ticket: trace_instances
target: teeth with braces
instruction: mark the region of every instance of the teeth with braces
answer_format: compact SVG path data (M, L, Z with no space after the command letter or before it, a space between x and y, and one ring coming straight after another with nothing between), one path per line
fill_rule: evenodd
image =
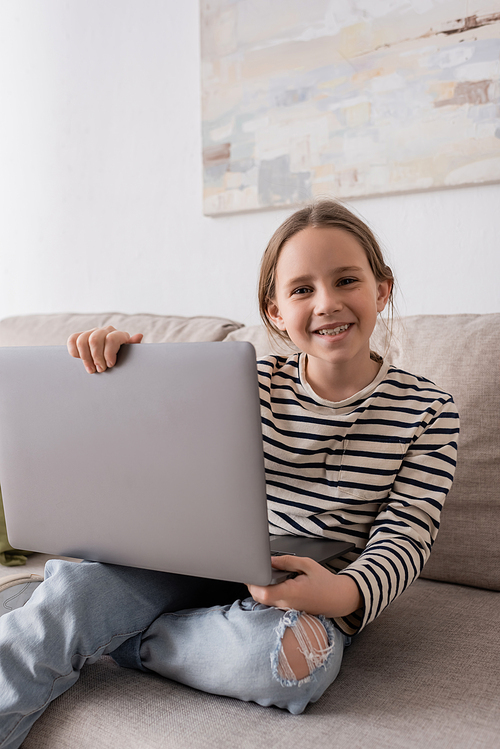
M320 335L337 335L342 332L348 329L349 325L350 324L346 324L335 328L329 329L318 330L317 333Z

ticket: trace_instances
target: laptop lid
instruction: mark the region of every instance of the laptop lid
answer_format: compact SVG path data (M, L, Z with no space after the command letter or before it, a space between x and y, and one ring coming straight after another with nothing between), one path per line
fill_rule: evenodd
M157 570L264 585L272 580L259 400L254 348L247 342L173 343L123 346L116 366L102 374L88 375L81 362L70 357L65 347L30 347L0 348L0 475L9 540L17 548Z

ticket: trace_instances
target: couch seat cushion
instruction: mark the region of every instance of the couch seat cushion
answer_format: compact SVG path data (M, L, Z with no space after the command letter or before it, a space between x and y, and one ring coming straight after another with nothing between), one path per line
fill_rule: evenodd
M356 639L346 653L340 677L318 702L298 717L280 710L208 695L152 675L121 669L108 658L84 669L79 683L55 701L33 728L22 749L149 749L158 748L179 749L251 749L263 745L283 749L293 746L419 749L467 749L497 746L500 733L500 593L424 580L419 580Z

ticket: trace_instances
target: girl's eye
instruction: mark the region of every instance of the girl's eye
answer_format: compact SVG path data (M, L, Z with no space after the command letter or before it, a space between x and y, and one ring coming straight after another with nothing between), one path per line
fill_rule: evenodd
M307 293L310 292L310 288L308 287L300 287L294 290L293 289L292 295L302 295Z
M343 278L345 279L341 279L338 283L339 286L348 285L355 283L359 280L358 279L350 278Z

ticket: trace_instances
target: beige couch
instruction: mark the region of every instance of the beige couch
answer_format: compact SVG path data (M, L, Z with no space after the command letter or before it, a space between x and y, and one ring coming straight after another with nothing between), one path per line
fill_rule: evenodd
M108 657L85 669L78 684L52 704L24 742L23 749L120 749L254 747L264 745L279 749L293 746L362 749L422 749L472 749L500 747L500 364L500 314L483 315L425 316L406 318L396 326L389 350L385 352L384 331L376 330L374 346L398 366L430 378L454 395L461 415L462 427L456 480L443 514L442 527L434 550L421 578L354 641L346 654L340 677L321 700L300 716L205 694L155 676L118 668ZM107 324L145 335L145 341L242 339L253 341L259 355L274 350L263 330L220 319L105 314L97 315L39 315L0 321L0 345L63 344L70 332ZM41 564L42 557L30 558L29 565Z

